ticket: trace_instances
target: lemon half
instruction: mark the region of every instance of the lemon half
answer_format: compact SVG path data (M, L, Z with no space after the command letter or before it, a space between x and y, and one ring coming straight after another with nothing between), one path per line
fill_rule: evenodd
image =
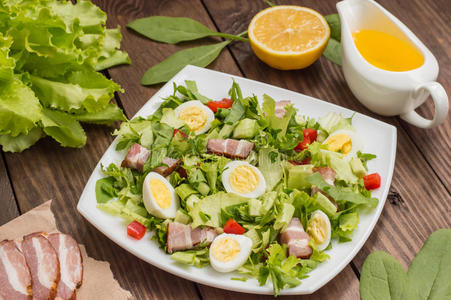
M255 15L249 26L248 33L251 46L254 52L259 58L270 66L277 69L286 70L301 69L309 66L319 58L325 49L330 36L330 29L324 17L316 11L305 7L286 5L269 7Z

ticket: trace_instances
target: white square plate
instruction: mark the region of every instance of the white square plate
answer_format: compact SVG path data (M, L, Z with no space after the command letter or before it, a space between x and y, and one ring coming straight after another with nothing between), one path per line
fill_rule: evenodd
M112 216L96 208L95 184L97 180L103 177L100 168L100 164L120 163L126 154L115 151L117 138L107 150L97 165L84 189L77 207L80 213L99 230L116 243L131 253L149 263L161 269L186 279L210 286L234 291L261 294L273 294L271 282L260 287L256 279L250 279L245 282L230 280L231 277L242 277L242 275L231 273L224 274L214 271L211 267L199 268L183 265L171 260L169 255L159 249L157 243L150 240L151 233L147 233L145 237L139 241L127 236L126 225L120 217ZM395 159L396 147L396 128L390 125L356 112L353 119L353 124L364 142L363 152L376 154L377 158L369 162L368 166L371 173L377 172L381 175L382 181L381 187L372 194L380 200L377 208L366 214L360 213L360 224L354 233L352 241L340 244L333 242L333 248L327 252L331 258L320 265L310 273L308 278L302 280L302 284L297 287L283 290L282 295L310 294L316 291L337 275L354 257L361 248L372 231L382 211L389 189L392 177ZM268 94L276 100L284 100L289 99L301 114L318 118L330 112L340 113L347 118L355 112L348 109L301 94L259 82L223 73L193 66L187 66L158 91L138 112L135 117L139 116L146 117L155 112L162 102L163 98L173 93L173 82L183 85L185 80L195 80L201 94L213 99L221 99L226 97L233 80L240 84L244 96L255 94L261 100L264 93Z

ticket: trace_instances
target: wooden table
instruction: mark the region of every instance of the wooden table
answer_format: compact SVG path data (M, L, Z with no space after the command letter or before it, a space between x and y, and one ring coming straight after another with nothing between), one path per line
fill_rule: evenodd
M300 299L359 299L359 275L364 260L373 250L386 250L407 266L430 233L440 228L451 227L450 203L451 171L451 126L450 117L438 128L427 130L415 128L395 117L386 118L375 115L362 106L352 94L345 82L340 67L323 58L307 69L296 71L280 71L270 68L255 57L247 43L237 43L229 46L209 68L261 81L325 100L376 118L394 125L398 130L397 158L391 189L383 212L373 232L362 249L351 263L333 280L313 295L293 298ZM266 297L230 292L194 283L177 277L151 266L123 250L104 236L77 213L76 205L86 182L97 162L112 140L112 128L86 125L88 141L83 149L61 148L53 141L47 138L20 154L2 153L0 160L0 225L50 199L54 199L53 208L60 229L71 234L80 242L85 244L89 254L98 259L109 261L116 277L124 288L129 289L137 299L245 299L262 299ZM137 18L153 15L184 16L194 18L214 29L230 33L238 33L244 31L252 17L267 5L263 1L255 0L248 1L234 0L223 1L211 0L146 1L130 0L95 0L97 4L108 13L108 26L122 26L123 47L129 54L133 62L131 66L120 66L105 72L127 91L116 96L116 100L129 118L162 86L142 87L139 80L146 69L162 60L178 49L189 47L197 43L186 43L177 46L156 43L135 34L125 28L127 23ZM441 70L438 80L451 96L451 35L450 24L451 7L447 0L424 1L418 0L403 1L380 0L381 4L398 17L416 34L437 57ZM335 1L286 1L278 0L278 4L292 3L313 8L323 14L336 13ZM429 102L417 110L422 114L431 117L434 106Z

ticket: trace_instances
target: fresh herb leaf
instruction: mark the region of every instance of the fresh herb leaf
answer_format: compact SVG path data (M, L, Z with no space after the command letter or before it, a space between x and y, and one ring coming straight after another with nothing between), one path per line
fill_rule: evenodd
M331 15L326 15L325 18L330 28L331 33L330 34L330 38L332 38L338 41L339 42L341 42L341 27L340 18L338 14L329 14Z
M112 199L113 197L117 196L117 193L114 187L114 183L115 181L114 177L107 177L97 180L95 188L96 196L97 203L105 203Z
M416 291L409 280L406 272L400 263L390 255L382 251L375 251L368 256L363 265L360 281L360 295L363 300L373 300L386 299L397 300L410 299L414 300L419 298Z
M333 14L325 16L325 18L329 25L331 32L330 38L328 42L327 46L323 54L325 57L334 63L341 66L341 25L340 20L338 14Z
M408 272L408 277L412 283L412 286L416 287L419 295L419 299L426 300L450 299L451 295L451 229L440 229L430 235L422 248L411 262Z
M209 45L195 47L182 50L174 54L160 63L147 70L140 82L144 85L150 85L168 81L170 79L187 65L189 64L201 67L205 67L207 66L218 57L223 48L228 45L231 41L225 41L220 43Z
M184 41L194 40L210 36L215 36L227 38L233 40L247 41L249 40L238 35L227 34L213 31L204 25L194 19L182 17L154 16L134 20L127 25L127 27L153 40L165 43L174 44Z

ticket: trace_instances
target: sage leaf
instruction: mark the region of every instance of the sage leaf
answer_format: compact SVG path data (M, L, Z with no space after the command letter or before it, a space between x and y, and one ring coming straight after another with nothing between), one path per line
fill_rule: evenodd
M213 61L216 59L224 47L228 45L231 41L225 41L220 43L209 45L190 48L182 50L174 54L160 63L148 69L142 78L141 84L146 85L150 85L168 81L170 79L187 65L189 64L201 67L206 67Z
M331 33L330 34L330 38L332 38L338 41L339 42L341 42L341 26L340 19L338 14L332 14L325 16L325 18L330 28Z
M240 35L236 35L218 32L212 30L194 19L182 17L154 16L138 19L137 19L127 24L127 27L151 39L156 41L170 44L174 44L185 41L189 41L211 36L221 37L233 40L248 41L248 39L243 37Z
M328 42L327 46L323 54L327 59L340 66L342 65L341 60L341 43L334 39L330 38Z
M127 27L153 40L166 43L173 44L185 41L193 40L213 35L215 32L199 22L190 18L180 17L154 16L138 19L137 19L127 24Z
M330 28L331 34L326 48L323 54L326 58L336 64L341 66L341 26L340 19L338 14L332 14L330 15L324 16Z
M403 267L395 258L383 251L375 251L368 256L363 265L360 281L360 295L363 300L381 300L385 299L394 300L399 300L410 299L414 300L418 299L418 295L411 283Z
M411 262L408 272L408 276L413 286L417 288L419 295L419 299L437 300L440 299L451 299L451 229L440 229L429 236L422 248Z

